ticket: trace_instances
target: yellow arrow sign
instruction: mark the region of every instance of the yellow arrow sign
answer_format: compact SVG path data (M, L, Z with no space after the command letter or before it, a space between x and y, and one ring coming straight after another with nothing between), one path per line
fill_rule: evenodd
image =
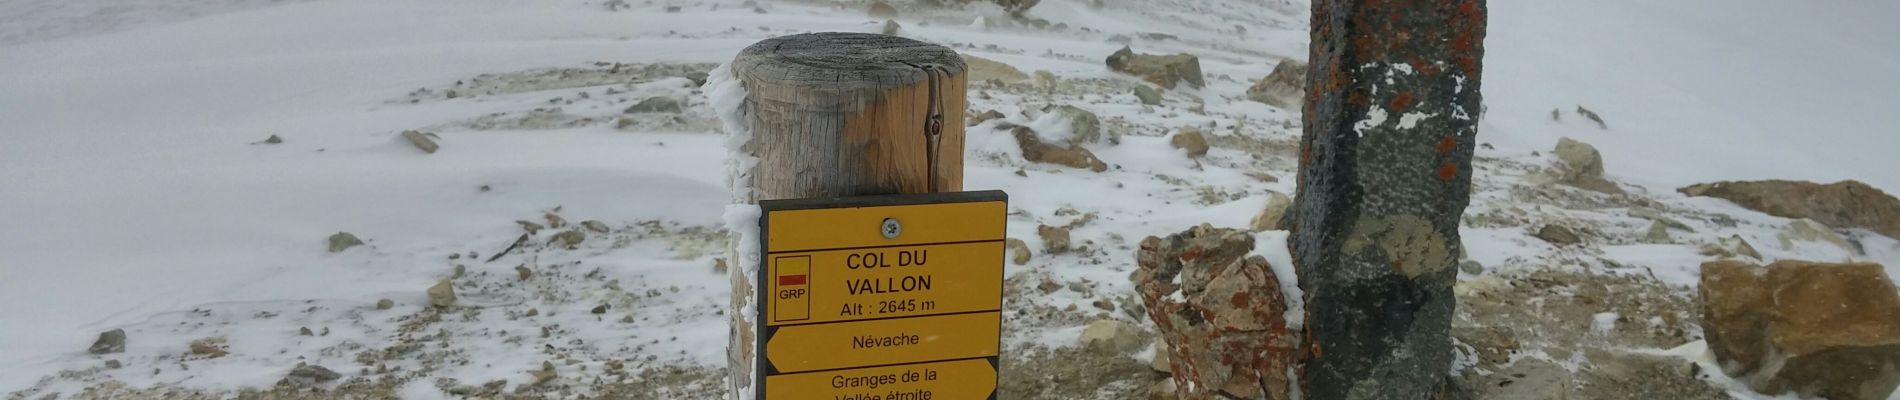
M964 360L772 376L766 378L766 397L773 400L925 400L981 400L990 398L995 390L998 374L987 359Z
M1000 312L977 313L780 327L768 338L766 357L781 374L869 366L902 364L930 361L989 357L998 355Z
M1001 310L1004 242L998 241L986 242L780 254L771 255L771 273L767 274L768 315L764 320L768 326L776 326Z

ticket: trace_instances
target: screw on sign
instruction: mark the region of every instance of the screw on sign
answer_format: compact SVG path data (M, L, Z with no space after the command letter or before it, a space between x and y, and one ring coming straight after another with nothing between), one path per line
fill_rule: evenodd
M768 400L824 399L829 400L976 400L995 399L999 353L1007 197L1002 191L889 196L761 201L761 239L767 279L758 289L767 300L759 304L756 397ZM868 226L876 223L879 229L836 230L841 226Z

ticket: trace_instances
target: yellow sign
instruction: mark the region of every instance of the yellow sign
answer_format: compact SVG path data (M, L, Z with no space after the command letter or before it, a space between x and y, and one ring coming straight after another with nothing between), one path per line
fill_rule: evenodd
M758 394L762 400L817 399L846 400L994 400L1000 327L1007 197L1003 192L975 192L761 202L761 232L766 264L759 290Z
M858 400L987 399L993 397L996 388L997 372L989 360L983 359L964 360L838 371L775 375L766 378L766 398L774 400L836 400L843 399Z

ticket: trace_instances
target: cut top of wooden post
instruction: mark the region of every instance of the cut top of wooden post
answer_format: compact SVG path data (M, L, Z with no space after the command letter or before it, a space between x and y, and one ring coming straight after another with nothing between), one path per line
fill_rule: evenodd
M967 82L966 65L959 54L946 47L893 36L856 33L811 33L767 39L744 49L732 63L733 75L744 85L750 136L742 151L759 160L748 175L751 201L759 200L961 191ZM934 137L926 126L937 126Z

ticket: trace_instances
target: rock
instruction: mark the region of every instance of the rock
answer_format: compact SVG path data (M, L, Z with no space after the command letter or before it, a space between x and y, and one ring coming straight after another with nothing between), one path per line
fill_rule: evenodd
M1659 221L1655 221L1649 226L1642 240L1646 243L1660 244L1667 243L1672 243L1673 239L1668 230L1668 227L1663 223Z
M1604 167L1599 151L1591 145L1565 137L1561 139L1553 152L1564 165L1560 170L1558 182L1582 189L1613 194L1621 194L1625 193L1621 188L1604 178Z
M1006 243L1006 247L1011 255L1011 260L1014 265L1025 265L1030 261L1032 256L1030 248L1021 239L1009 238Z
M1900 384L1900 295L1880 264L1833 264L1780 260L1764 269L1741 261L1715 261L1701 265L1701 320L1709 346L1726 373L1739 378L1757 391L1770 395L1793 392L1805 397L1824 397L1838 400L1887 399Z
M1459 267L1462 272L1472 275L1479 275L1484 272L1484 268L1482 264L1473 260L1465 260L1460 263Z
M624 113L629 114L652 113L679 113L684 110L685 100L667 96L659 96L646 99L626 109Z
M530 235L537 234L539 230L546 229L543 225L531 221L519 220L515 222Z
M1037 5L1042 0L987 0L1001 7L1006 11L1015 16L1020 16L1029 9Z
M300 364L289 372L284 379L285 382L297 386L310 386L325 382L333 381L341 378L340 374L321 366L305 364Z
M1271 192L1266 204L1261 213L1254 217L1250 225L1252 232L1263 232L1281 229L1280 222L1286 211L1292 204L1292 199L1283 193Z
M559 229L564 227L568 224L563 217L553 212L544 213L544 218L547 222L549 228Z
M1825 225L1810 219L1795 219L1778 236L1783 250L1793 250L1795 241L1802 241L1821 242L1830 244L1852 253L1858 253L1857 248L1845 238Z
M1209 145L1203 133L1198 128L1185 128L1178 132L1170 139L1170 143L1173 148L1186 150L1190 158L1205 156L1209 150Z
M1018 126L1011 131L1021 147L1025 160L1032 162L1047 163L1100 172L1106 171L1107 165L1088 150L1079 146L1073 145L1062 147L1042 142L1031 128Z
M1673 219L1665 215L1661 211L1649 208L1638 207L1628 210L1631 216L1645 219L1660 223L1668 228L1681 230L1687 232L1696 232L1693 228L1683 223Z
M443 308L454 306L457 300L457 297L453 286L449 280L443 280L428 288L426 292L430 305L434 307Z
M123 367L123 363L118 360L105 360L104 366L109 369L119 369Z
M207 338L190 342L188 348L189 354L194 355L203 356L206 358L219 358L229 354L226 348L226 344L224 338Z
M1864 228L1891 237L1900 237L1900 199L1864 183L1849 180L1825 185L1811 182L1778 180L1763 181L1740 181L1700 184L1682 188L1677 191L1690 196L1702 196L1726 199L1745 208L1784 218L1807 218L1835 228Z
M393 308L394 304L393 300L385 298L377 301L374 309L381 310L388 310Z
M1300 111L1303 107L1305 95L1307 64L1291 60L1283 60L1277 64L1271 73L1249 88L1247 92L1248 99L1266 104L1289 111Z
M1750 257L1756 259L1763 259L1762 255L1749 243L1738 235L1732 235L1731 237L1719 239L1717 243L1702 246L1701 253L1707 256L1722 258Z
M1071 134L1068 138L1067 144L1074 145L1097 142L1102 139L1102 132L1100 119L1096 114L1078 107L1067 105L1062 105L1044 109L1044 111L1058 116L1068 121ZM1111 142L1118 141L1118 138L1111 138Z
M581 223L582 227L588 230L599 233L607 233L611 230L609 226L603 222L596 220L588 220Z
M1586 118L1591 120L1599 125L1601 129L1607 130L1607 125L1603 119L1598 114L1593 111L1578 105L1575 111Z
M1581 238L1569 228L1559 225L1551 224L1547 224L1536 233L1535 237L1558 246L1565 246L1578 244L1582 242Z
M991 110L974 115L966 125L971 126L977 125L992 120L1000 120L1006 118L1003 114L995 110Z
M610 308L610 305L604 304L597 306L590 310L591 313L597 315L605 314Z
M1159 55L1136 54L1127 46L1106 58L1106 64L1111 70L1138 76L1165 89L1173 89L1182 81L1188 82L1192 88L1200 88L1206 85L1197 56L1189 54Z
M1080 343L1087 348L1119 354L1126 354L1138 351L1144 341L1139 328L1126 322L1110 319L1101 319L1093 322L1086 326L1080 335Z
M1133 90L1133 94L1142 104L1152 106L1161 105L1163 100L1162 94L1152 87L1145 85L1137 85Z
M886 35L896 35L901 31L902 27L901 25L893 20L886 19L879 33Z
M339 232L328 237L328 250L332 253L339 253L353 247L366 244L351 233L343 232Z
M1179 394L1178 394L1173 380L1164 379L1156 382L1148 388L1148 400L1180 400Z
M1046 92L1052 92L1060 85L1060 79L1056 75L1049 71L1045 70L1036 70L1033 75L1036 87Z
M519 280L527 280L532 278L534 274L532 270L528 268L524 265L519 265L514 269L517 273Z
M1264 257L1252 254L1256 238L1249 232L1203 225L1163 238L1151 236L1141 241L1137 256L1137 270L1131 274L1149 318L1154 320L1166 345L1175 384L1184 399L1224 398L1286 399L1292 384L1287 378L1298 346L1298 334L1288 330L1285 318L1288 306L1272 269Z
M554 235L547 244L558 244L564 247L572 248L584 242L586 238L586 234L579 230L570 229Z
M1483 385L1478 389L1479 393L1477 398L1492 399L1524 399L1553 400L1570 399L1573 385L1572 373L1562 367L1551 362L1537 359L1527 359L1511 365L1502 372L1507 378L1496 385Z
M1038 234L1042 238L1046 254L1060 254L1065 253L1071 250L1070 232L1070 228L1045 225L1038 226Z
M97 355L119 353L125 352L127 335L123 329L115 329L100 333L95 341L88 349L89 353Z
M436 143L434 134L413 130L406 130L401 133L401 136L414 146L428 154L433 154L439 149L439 145Z
M1163 339L1158 338L1151 344L1151 351L1153 354L1150 363L1151 369L1157 372L1168 374L1172 374L1171 363L1169 356L1170 352L1166 343Z
M558 373L552 363L548 361L543 362L541 369L531 372L533 379L533 385L540 385L545 384L559 377Z
M873 18L884 19L893 19L899 16L898 10L890 4L880 0L872 2L867 11L867 15Z
M966 72L969 82L985 82L993 79L1010 83L1023 81L1029 79L1029 75L1018 69L1008 64L970 55L965 54L961 56L966 63Z
M277 135L271 135L263 141L263 143L270 144L280 144L284 142L282 138Z
M692 82L694 87L703 87L708 81L710 76L709 72L701 71L692 71L684 74L682 77L687 79Z
M314 336L314 332L307 327L301 327L298 332L299 336Z

